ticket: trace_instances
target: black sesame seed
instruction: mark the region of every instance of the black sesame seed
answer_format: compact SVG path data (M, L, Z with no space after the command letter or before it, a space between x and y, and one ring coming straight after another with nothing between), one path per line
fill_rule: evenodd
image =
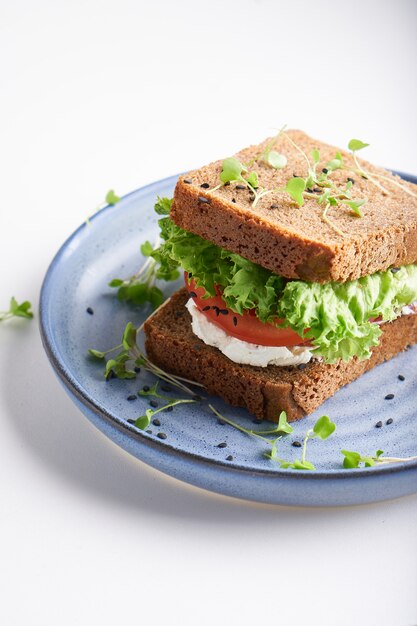
M161 390L166 392L170 392L171 391L171 387L169 385L165 384L163 385L161 385Z
M299 448L300 447L303 445L298 441L294 441L293 443L292 441L292 446L295 447Z
M146 385L145 386L144 385L142 389L144 392L148 392L150 389L150 387Z
M303 370L306 369L307 365L306 363L302 363L297 366L299 370Z
M188 278L192 278L192 273L190 272L188 272Z
M255 199L255 193L254 195L251 191L249 194L249 198L251 202L252 201Z
M228 315L229 312L228 309L219 309L219 313L223 315Z
M135 367L134 368L135 373L140 373L141 369L141 368L137 366Z
M133 419L128 419L127 422L131 424L134 424L135 422L135 420Z
M401 374L399 376L398 374L398 378L400 381L404 381L405 380L405 376Z
M189 292L189 296L192 298L196 298L197 296L197 295L194 291L190 291L192 292Z
M234 198L232 198L232 203L236 203L236 199Z
M388 425L392 424L394 420L392 419L394 418L389 418L386 422L387 426Z
M227 461L231 461L233 460L233 456L232 455L228 455L226 458Z
M236 316L233 316L233 324L236 328L238 321Z
M223 426L227 423L223 421L224 420L218 419L217 422L219 425Z
M206 183L201 184L200 187L206 189L210 187L210 185L209 184L205 182Z
M145 431L147 432L145 433L152 434L152 431L153 430L149 429Z
M220 311L219 307L218 307L214 305L213 307L212 305L212 309L215 310L216 316L217 318L219 315Z
M158 402L155 400L151 400L149 403L151 407L156 408L158 407Z
M167 406L165 410L165 411L169 412L173 411L173 406L171 405L169 406Z
M322 192L321 188L317 187L315 187L314 189L313 187L313 192L317 193L321 193Z
M387 394L385 397L385 400L392 400L394 398L394 394L393 393L389 393L391 394Z
M280 207L276 204L272 204L270 207L270 209L276 209Z
M329 170L327 168L323 168L322 171L324 174L327 174Z
M133 395L129 395L127 398L128 401L133 401L137 399L137 395L135 394L131 394Z
M166 433L162 432L158 432L160 433L157 433L157 437L163 440L167 439L167 437Z
M211 306L209 305L206 306L202 308L204 309L201 310L206 311L210 310Z
M311 188L307 188L306 191L310 193L313 193L313 189Z
M224 186L230 186L230 181L226 181L224 184Z
M227 447L227 443L226 442L222 442L218 444L217 447L219 448L223 448Z
M94 310L90 307L89 306L86 310L86 311L89 315L93 315L94 314Z
M153 425L158 426L162 425L161 424L160 420L156 418L152 420Z
M355 184L355 180L353 178L349 177L347 178L347 182L352 182L350 183Z
M241 184L237 184L235 188L238 190L242 190L246 189L246 186Z
M395 274L396 273L398 272L400 268L391 268L390 271Z
M375 425L376 428L381 428L382 426L382 421L378 421Z
M202 203L209 204L211 203L211 199L207 198L203 196L199 196L198 198L198 202Z
M192 180L190 179L183 179L183 182L186 184L192 184Z

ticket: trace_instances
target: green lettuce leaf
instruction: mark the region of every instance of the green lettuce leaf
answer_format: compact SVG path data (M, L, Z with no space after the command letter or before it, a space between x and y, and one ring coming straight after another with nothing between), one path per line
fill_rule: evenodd
M370 358L372 347L377 345L381 331L379 325L370 321L377 318L387 321L395 319L399 314L402 307L417 300L417 265L404 266L394 272L389 270L344 283L335 282L324 284L294 280L289 281L242 257L219 247L179 227L168 217L163 217L159 222L163 244L150 254L160 264L156 277L171 280L177 276L179 267L191 274L199 287L204 287L208 296L216 295L215 284L222 289L224 302L231 310L240 314L244 311L253 309L261 321L289 327L310 340L314 348L314 353L330 363L339 359L348 360L355 356L361 359Z

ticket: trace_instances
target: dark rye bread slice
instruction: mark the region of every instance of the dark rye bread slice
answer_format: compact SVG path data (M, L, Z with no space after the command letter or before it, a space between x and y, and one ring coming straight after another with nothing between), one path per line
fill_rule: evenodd
M417 340L417 315L403 316L392 322L384 324L380 344L374 350L371 359L363 361L352 360L348 363L325 364L317 361L308 363L305 368L269 366L265 368L236 364L221 353L218 349L208 346L193 334L191 327L191 317L185 306L188 296L184 287L174 295L145 325L147 355L151 361L163 369L203 384L209 392L221 397L233 406L246 407L255 417L277 422L281 410L286 411L288 420L295 421L312 412L344 385L354 380L380 363L391 358Z
M352 197L369 199L363 208L363 218L356 217L348 208L333 207L329 212L329 217L347 236L342 236L324 222L321 215L324 206L309 198L301 208L287 194L273 194L263 197L254 209L247 189L238 189L235 183L211 193L209 189L219 185L222 161L217 161L179 178L175 191L171 214L173 221L181 227L286 277L320 282L352 280L391 267L417 262L417 199L388 181L380 180L390 193L386 196L373 184L359 175L339 170L330 175L334 181L344 185L348 177L353 177ZM285 186L288 179L294 175L307 176L307 165L303 157L282 135L273 148L287 156L289 164L278 172L261 161L250 167L258 173L260 186L269 189ZM352 154L313 139L302 132L293 130L286 133L309 155L314 148L319 148L321 157L318 172L340 150L346 163L354 166ZM392 181L399 181L417 195L417 186L406 182L386 171L360 160L369 173L381 173ZM269 140L245 149L236 155L242 163L248 162L262 152Z

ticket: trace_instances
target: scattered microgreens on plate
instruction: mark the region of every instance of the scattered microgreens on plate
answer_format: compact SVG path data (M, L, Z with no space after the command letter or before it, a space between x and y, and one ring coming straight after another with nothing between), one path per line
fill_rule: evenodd
M195 403L199 400L187 399L173 399L162 407L155 409L147 409L144 415L139 416L135 421L134 424L138 429L145 430L149 426L153 416L162 411L164 411L172 407L182 404L191 403Z
M25 301L19 304L13 296L10 301L9 308L7 311L0 311L0 322L5 321L14 317L20 317L24 318L29 319L33 318L33 314L31 310L30 310L32 305L29 301Z
M156 280L160 278L167 280L176 280L179 276L179 272L176 268L168 271L163 267L159 266L157 262L151 255L159 247L159 236L153 245L148 241L144 242L140 248L142 255L147 259L135 274L126 279L114 278L109 282L109 286L118 289L118 298L122 301L128 301L133 304L142 305L148 302L156 309L163 303L164 299L163 293L155 284ZM164 216L169 215L172 202L172 199L158 197L157 201L154 208L157 214Z
M267 445L271 446L271 450L265 453L264 456L272 461L279 463L281 469L314 470L317 468L306 458L308 440L318 436L323 440L327 439L336 429L336 425L330 420L328 416L322 416L316 422L313 428L308 430L304 438L301 458L294 461L288 461L283 459L278 456L278 443L284 435L292 433L294 429L287 421L285 410L281 412L277 425L272 429L258 431L251 429L247 429L222 415L213 405L209 404L209 408L220 420L249 435L255 437L264 441Z
M143 329L145 322L136 328L131 321L125 327L122 338L121 343L116 346L105 351L94 349L88 350L88 354L96 359L105 361L105 367L104 376L106 380L111 378L132 379L136 378L138 371L142 368L147 371L191 396L195 399L198 399L195 393L186 383L196 386L202 387L203 386L185 378L173 375L166 372L151 362L144 352L137 346L137 336ZM106 360L106 356L118 351L118 353Z

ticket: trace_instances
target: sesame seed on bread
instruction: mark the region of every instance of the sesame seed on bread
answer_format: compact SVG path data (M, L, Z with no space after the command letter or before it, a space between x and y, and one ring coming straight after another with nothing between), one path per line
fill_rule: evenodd
M396 181L417 195L417 186L407 182L381 168L360 160L360 164L370 173L385 175L389 180L378 179L388 192L384 193L370 181L351 171L339 170L332 172L331 177L337 184L344 185L349 177L354 181L351 192L353 198L368 199L362 209L363 217L358 217L346 206L331 207L328 214L331 220L343 235L322 220L323 205L308 197L301 208L287 193L275 193L264 196L254 208L248 189L232 183L212 192L213 188L219 185L223 161L219 160L179 178L175 191L171 214L173 221L183 228L288 278L322 282L351 280L391 267L417 262L417 196L411 195L396 185ZM293 175L304 177L308 174L306 160L285 137L280 136L273 148L287 157L287 166L280 170L273 169L263 161L258 161L249 167L257 172L260 187L267 189L282 188ZM352 155L348 152L313 139L301 131L293 130L286 133L308 156L316 147L320 152L319 172L340 151L346 164L355 168ZM246 148L235 155L243 164L261 154L269 139L259 145Z
M207 345L192 333L190 314L185 307L188 297L187 289L183 288L174 294L168 302L145 323L146 351L151 361L166 371L179 375L203 384L209 392L221 397L233 406L244 407L258 418L277 422L281 410L286 411L288 421L295 421L312 412L339 389L382 362L391 358L417 341L417 315L405 315L383 325L379 345L374 348L371 359L360 361L353 357L348 363L340 361L331 365L315 360L300 368L296 366L289 367L269 366L264 368L234 363L217 349Z

